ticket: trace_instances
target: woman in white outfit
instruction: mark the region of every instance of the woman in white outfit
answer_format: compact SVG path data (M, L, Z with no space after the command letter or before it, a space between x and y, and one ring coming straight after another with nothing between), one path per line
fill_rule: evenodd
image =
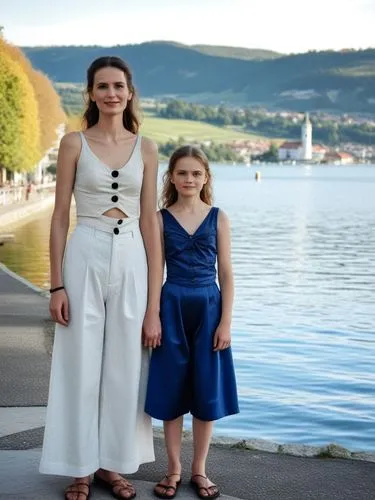
M134 498L134 486L118 473L134 473L140 464L154 460L151 419L144 412L144 407L149 361L149 348L160 345L159 303L162 280L162 257L156 216L157 166L157 149L153 142L138 135L137 101L131 73L125 62L116 57L102 57L93 62L87 72L88 105L84 116L87 126L84 132L67 134L61 142L58 158L55 208L52 216L50 246L51 268L51 315L56 325L45 433L40 469L42 473L71 476L75 478L64 494L66 500L88 500L92 473L96 484L107 489L117 498ZM66 246L72 192L76 201L77 224Z

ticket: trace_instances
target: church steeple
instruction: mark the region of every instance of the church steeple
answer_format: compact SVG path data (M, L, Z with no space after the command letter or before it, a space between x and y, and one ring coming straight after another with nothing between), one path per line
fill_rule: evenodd
M312 160L312 125L309 117L309 113L306 111L304 121L301 127L301 131L302 153L302 160Z

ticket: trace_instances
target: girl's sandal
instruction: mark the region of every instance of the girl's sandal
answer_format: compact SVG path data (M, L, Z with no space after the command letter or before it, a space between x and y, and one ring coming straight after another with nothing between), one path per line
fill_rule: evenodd
M172 481L175 482L175 486L168 484L163 484L160 482L156 484L153 491L155 496L159 498L166 499L173 499L176 495L179 487L181 483L181 475L177 473L172 473L164 476L165 477L161 480L167 479L169 484L169 482L171 477L174 476L180 476L180 479L177 481ZM158 488L164 488L164 492L160 492L155 489ZM168 491L171 491L171 494L167 494Z
M64 492L64 496L65 500L70 500L70 499L74 494L75 496L75 500L87 500L90 498L91 494L90 484L86 483L88 482L75 482L70 485L66 488ZM83 490L82 487L86 487L87 489L88 490Z
M220 491L218 487L214 484L213 484L209 486L204 486L193 480L193 478L198 477L202 478L207 481L209 481L208 480L207 476L204 476L200 474L195 474L190 478L190 483L193 489L194 489L197 496L202 499L214 499L219 497L220 495ZM202 494L202 490L206 492L206 495Z

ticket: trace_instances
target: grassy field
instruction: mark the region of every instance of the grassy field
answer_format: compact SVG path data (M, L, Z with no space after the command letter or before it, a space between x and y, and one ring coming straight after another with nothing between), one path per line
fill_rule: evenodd
M187 141L205 141L211 140L215 142L222 143L229 142L235 140L263 139L261 136L246 133L229 128L223 128L196 121L158 118L149 114L145 114L140 130L141 134L151 139L160 144L164 143L171 139L176 140L181 136ZM80 116L72 115L69 118L68 130L79 130L81 126Z
M187 120L167 119L157 117L149 115L145 115L141 128L141 133L159 143L164 143L171 139L176 140L180 137L184 137L185 140L190 141L196 140L203 141L210 140L223 143L235 140L245 140L262 138L253 134L248 134L241 131L237 131L230 128L224 128L215 126L201 122Z

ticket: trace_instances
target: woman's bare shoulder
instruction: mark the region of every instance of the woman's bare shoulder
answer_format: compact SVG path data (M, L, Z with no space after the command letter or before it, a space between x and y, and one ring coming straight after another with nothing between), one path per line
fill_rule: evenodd
M80 150L81 148L81 136L79 132L73 131L75 132L70 132L64 135L62 139L61 138L60 147L62 147L68 149L73 149Z
M157 154L158 152L158 148L157 143L150 139L146 137L142 136L142 140L141 145L142 153L149 155Z

